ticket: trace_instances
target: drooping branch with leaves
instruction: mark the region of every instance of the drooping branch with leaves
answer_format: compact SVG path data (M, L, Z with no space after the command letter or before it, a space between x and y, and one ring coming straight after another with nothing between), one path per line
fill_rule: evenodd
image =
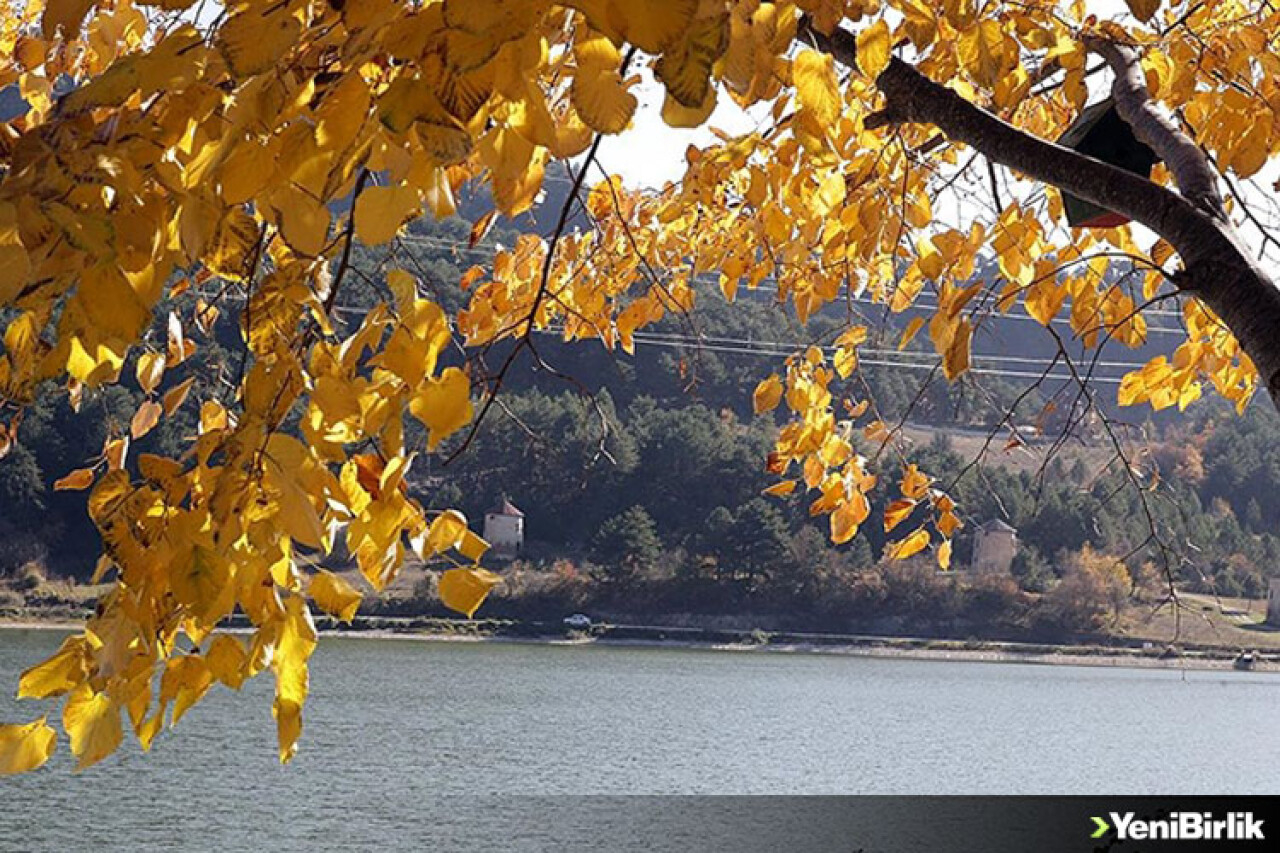
M295 752L316 636L308 604L350 619L362 594L336 574L303 572L301 555L331 552L340 536L372 589L385 587L409 554L455 563L440 579L442 599L470 614L497 578L478 566L486 547L457 511L431 511L405 487L406 472L465 436L503 383L480 368L491 347L531 351L534 332L631 352L643 327L693 307L696 282L711 277L731 301L741 288L772 287L801 319L854 296L896 314L933 295L927 334L949 381L970 373L973 335L995 314L1024 310L1067 347L1054 323L1065 319L1080 350L1143 345L1152 306L1180 299L1186 340L1124 379L1119 403L1187 407L1209 387L1242 409L1261 382L1280 401L1280 295L1270 274L1273 216L1254 184L1279 148L1280 14L1265 3L1138 2L1100 21L1084 2L925 0L245 0L224 4L192 0L0 0L0 84L13 107L0 116L0 455L16 442L24 410L54 387L76 406L113 383L136 385L143 399L131 421L56 485L83 491L104 546L95 576L115 583L82 632L21 678L20 696L66 696L62 722L81 767L102 759L120 744L126 720L144 746L210 689L272 670L281 760ZM866 463L895 437L857 377L872 325L855 316L833 341L797 353L755 389L756 410L788 409L769 463L778 495L809 489L836 542L848 541L868 519L872 489L890 491L885 530L917 520L888 550L900 558L931 548L944 568L962 516L949 495L905 457L899 482L878 486ZM424 214L447 217L470 186L486 185L500 214L515 217L536 205L549 161L578 159L572 189L553 236L527 235L463 277L466 307L448 314L396 252L403 224ZM628 189L617 177L586 181L596 151L632 124L641 86L662 87L662 118L674 128L702 126L722 102L750 110L757 129L690 152L684 179L661 190ZM1089 102L1090 88L1111 93L1120 116L1164 163L1147 179L1053 143ZM379 305L354 319L342 315L354 244L386 250ZM42 721L0 728L0 771L30 770L48 759L56 734ZM191 370L214 315L230 311L240 319L239 368L209 378ZM184 451L166 456L130 447L185 406L199 414ZM1067 191L1145 227L1067 229L1059 191ZM255 626L246 643L213 629L237 609ZM160 309L182 294L196 299L189 313ZM1118 260L1134 274L1109 276Z

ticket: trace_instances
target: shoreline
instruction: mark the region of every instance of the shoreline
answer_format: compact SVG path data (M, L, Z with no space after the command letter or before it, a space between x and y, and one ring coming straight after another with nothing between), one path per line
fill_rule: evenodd
M546 637L463 636L450 634L359 630L329 630L324 635L375 640L389 639L447 643L494 643L518 645L671 649L749 654L806 655L974 663L1207 671L1236 671L1232 657L1206 657L1198 653L1167 658L1113 650L1097 652L1088 647L1059 646L1050 652L1026 652L985 646L971 649L937 648L905 648L895 645L894 638L885 638L883 643L833 644L799 643L707 643L684 640L660 640L601 638L573 639ZM1280 673L1280 660L1260 660L1248 673Z
M318 623L318 634L347 639L392 640L444 643L485 643L541 646L672 649L728 653L811 655L973 663L1206 671L1239 671L1247 673L1280 673L1280 655L1258 654L1253 668L1236 670L1234 651L1227 649L1194 649L1171 656L1156 649L1124 648L1062 644L1031 644L996 641L966 641L889 637L822 635L822 642L788 641L777 642L719 641L666 637L667 633L683 629L650 629L661 636L612 637L605 635L534 634L514 636L478 632L462 633L402 626L342 627ZM83 623L59 619L0 619L0 630L78 631ZM248 626L231 625L218 630L238 634L251 632ZM457 625L475 627L475 623L458 620Z

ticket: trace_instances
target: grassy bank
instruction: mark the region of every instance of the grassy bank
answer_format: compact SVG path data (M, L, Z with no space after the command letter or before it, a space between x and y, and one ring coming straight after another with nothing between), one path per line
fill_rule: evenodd
M567 629L557 615L463 620L423 611L421 597L405 578L378 598L368 598L359 615L348 625L318 614L317 623L322 631L367 636L408 636L442 640L676 646L693 648L853 654L1098 665L1229 668L1244 650L1257 651L1255 670L1280 670L1280 630L1264 624L1265 602L1182 594L1177 604L1157 606L1132 604L1103 632L1038 642L1024 637L949 635L941 631L854 624L837 631L779 629L767 614L754 613L638 615L587 610L599 623L580 631ZM96 600L109 586L85 586L33 577L21 593L10 587L0 605L0 624L74 627L90 616ZM252 626L240 616L229 619L229 628L245 630ZM499 607L486 606L492 616Z
M1050 644L837 634L602 624L576 631L553 622L357 616L349 625L321 616L316 625L326 635L377 638L398 637L430 641L497 642L541 644L663 647L742 652L821 654L982 662L1180 669L1233 669L1239 652L1231 647L1197 644L1172 645L1144 644ZM62 613L41 618L0 617L0 627L74 629L79 625L70 614ZM1280 672L1280 652L1255 654L1254 672ZM245 619L231 619L227 628L246 632L251 627Z

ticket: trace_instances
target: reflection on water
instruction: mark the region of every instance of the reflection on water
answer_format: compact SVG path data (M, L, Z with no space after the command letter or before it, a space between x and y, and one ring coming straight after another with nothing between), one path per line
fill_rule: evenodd
M258 678L238 694L218 687L144 757L134 742L103 764L74 776L65 739L48 769L0 781L0 850L102 848L234 850L420 848L419 830L464 839L494 807L476 794L729 793L1280 793L1279 676L1257 674L1057 667L892 660L827 656L325 638L316 653L300 754L288 768L276 764L269 677ZM0 722L28 721L45 705L11 700L19 671L55 649L61 636L47 631L0 630Z

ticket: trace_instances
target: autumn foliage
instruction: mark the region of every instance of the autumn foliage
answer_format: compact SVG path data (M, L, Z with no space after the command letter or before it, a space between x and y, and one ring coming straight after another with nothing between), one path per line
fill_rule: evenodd
M28 109L0 125L0 454L15 440L24 407L53 382L75 405L106 384L134 381L146 396L129 425L56 487L83 491L104 545L96 576L116 582L83 632L21 678L22 697L66 696L62 722L81 768L113 752L127 723L144 747L214 686L272 671L281 760L295 754L316 635L310 604L349 620L361 593L336 575L300 572L298 553L331 551L340 530L372 589L389 583L408 554L454 561L439 585L447 604L472 613L497 578L478 566L486 547L457 512L430 513L401 486L412 463L469 430L502 381L470 357L504 341L519 352L536 329L631 352L638 329L694 305L693 279L714 276L726 297L767 284L803 319L851 294L902 312L927 293L939 307L903 339L926 333L948 380L970 369L973 333L991 312L1024 311L1047 327L1059 317L1087 350L1113 339L1135 347L1147 338L1143 310L1172 293L1175 249L1129 228L1074 232L1063 227L1059 192L1008 173L989 204L954 204L971 153L926 122L886 114L878 79L902 61L1034 138L1056 139L1088 100L1090 38L1137 47L1151 95L1179 114L1223 172L1241 181L1256 176L1280 142L1273 111L1280 68L1272 45L1279 13L1244 3L1137 3L1115 20L1097 20L1081 2L653 0L241 0L213 8L187 0L6 0L0 27L0 86L16 87ZM905 459L898 482L876 483L866 457L893 440L893 429L855 382L867 325L853 320L839 338L797 353L755 390L756 411L787 411L769 466L780 476L773 494L809 489L836 542L848 541L868 519L872 489L891 490L885 530L927 516L889 548L901 559L929 549L945 569L960 518L953 500ZM548 161L584 157L570 170L590 226L525 237L464 277L469 303L452 317L437 305L398 249L399 228L425 211L444 218L471 181L487 183L499 213L512 217L535 206ZM598 144L630 126L647 76L663 89L662 118L675 128L702 125L719 102L757 109L760 129L689 153L685 179L660 191L636 191L615 178L586 180ZM1119 402L1186 407L1210 387L1242 407L1256 389L1254 364L1208 307L1187 299L1185 342L1125 380ZM240 373L198 385L186 369L216 312L237 311L245 350ZM384 247L383 303L352 323L337 321L353 243ZM54 749L54 730L40 722L0 729L0 771L38 767ZM199 430L176 459L132 452L130 445L183 406L198 411ZM857 40L853 68L817 44L838 29ZM196 292L195 311L154 320L162 298ZM212 633L236 609L255 626L246 638ZM981 257L997 259L997 280L973 280ZM405 442L408 418L427 431L422 447ZM1117 258L1130 264L1121 281L1106 274Z

